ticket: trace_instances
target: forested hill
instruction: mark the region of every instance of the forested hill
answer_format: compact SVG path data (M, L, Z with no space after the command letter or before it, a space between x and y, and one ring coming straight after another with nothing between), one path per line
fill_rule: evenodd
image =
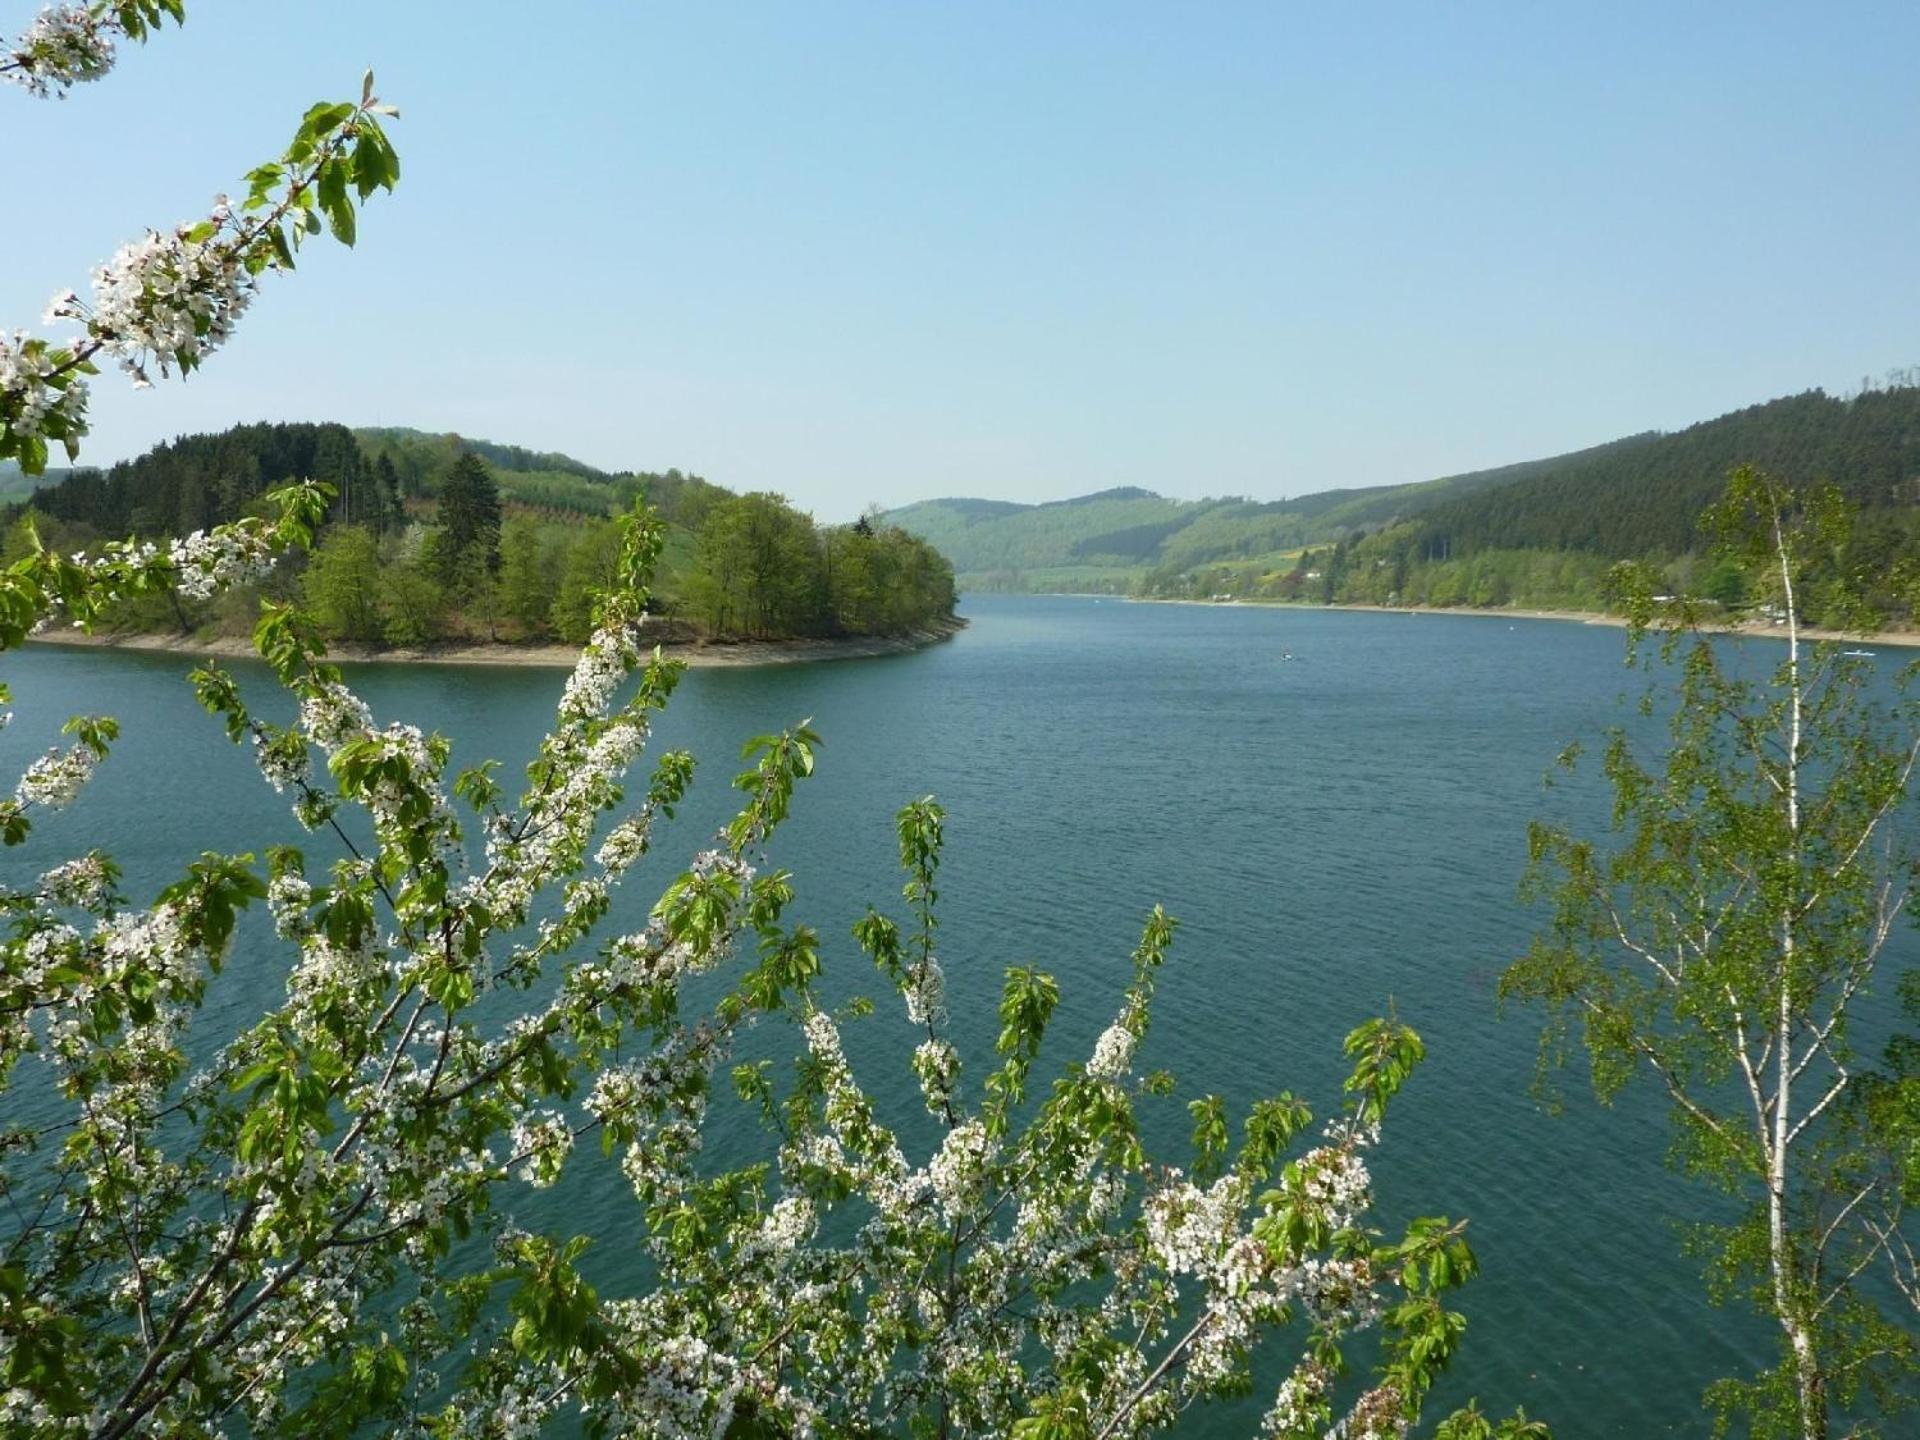
M1307 546L1418 515L1457 497L1538 476L1557 466L1629 453L1660 438L1643 434L1564 456L1398 486L1334 489L1272 502L1233 496L1182 502L1136 487L1115 488L1063 501L1034 504L963 498L930 500L887 512L885 519L927 539L952 561L963 585L973 588L1054 590L1126 588L1152 569L1177 574L1210 564L1277 561Z
M307 478L333 486L337 499L309 563L297 560L271 577L267 588L307 602L334 636L355 641L416 645L441 640L584 640L591 593L609 581L618 547L613 518L643 496L668 522L668 540L655 583L655 608L709 639L904 634L949 620L955 594L951 567L932 547L901 529L864 520L849 526L822 526L769 491L740 495L686 472L607 472L564 455L405 429L354 430L332 423L266 423L178 439L105 470L78 470L5 507L7 557L31 543L22 523L29 518L43 541L69 551L127 535L164 540L257 510L265 492ZM131 628L250 629L251 596L197 609L157 604L120 617Z
M0 460L0 503L25 499L40 485L53 483L64 471L49 471L40 476L28 477L21 471L17 462L13 460Z
M49 471L34 500L40 511L112 534L177 535L241 514L262 493L299 478L322 479L338 491L337 518L379 524L436 497L450 469L463 452L481 458L507 502L547 512L599 517L627 506L642 492L672 521L695 525L705 509L731 492L676 469L658 473L606 472L569 457L450 435L391 428L355 430L333 423L260 423L175 439L106 470Z
M1236 498L1179 501L1128 488L1040 506L950 498L893 510L886 518L928 539L953 561L963 587L1168 594L1275 594L1302 587L1314 551L1339 546L1343 556L1365 540L1371 558L1403 579L1425 562L1457 562L1497 552L1530 551L1573 557L1581 575L1598 574L1600 561L1632 557L1673 560L1697 550L1696 520L1737 464L1753 463L1797 484L1832 480L1873 515L1880 529L1920 508L1920 387L1903 383L1842 400L1817 391L1756 405L1673 433L1646 432L1578 452L1404 486L1335 490L1269 503Z
M1865 509L1912 506L1920 497L1920 387L1872 390L1846 401L1815 391L1754 406L1627 448L1545 462L1538 473L1468 496L1453 498L1426 511L1417 525L1426 544L1459 550L1523 547L1582 550L1617 558L1645 555L1671 556L1696 548L1696 519L1720 492L1730 469L1749 463L1796 484L1832 482Z

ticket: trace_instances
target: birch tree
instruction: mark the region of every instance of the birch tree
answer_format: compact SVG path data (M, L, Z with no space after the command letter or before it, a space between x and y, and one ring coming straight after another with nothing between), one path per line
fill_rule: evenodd
M1663 760L1645 763L1623 730L1613 733L1602 762L1614 796L1610 847L1542 823L1531 830L1531 886L1552 902L1551 926L1504 976L1502 995L1548 1006L1547 1057L1577 1024L1603 1100L1640 1075L1662 1088L1672 1105L1678 1163L1741 1201L1737 1220L1689 1227L1690 1248L1704 1257L1715 1298L1744 1291L1779 1329L1781 1362L1760 1375L1721 1381L1708 1392L1724 1423L1745 1412L1759 1435L1881 1434L1882 1417L1911 1399L1916 1288L1911 1225L1903 1207L1913 1195L1916 1081L1897 1041L1883 1070L1852 1040L1908 910L1914 858L1903 822L1920 732L1905 680L1886 696L1865 653L1807 641L1807 614L1863 622L1844 563L1851 514L1833 491L1802 493L1743 468L1706 521L1775 620L1784 652L1761 681L1746 678L1748 651L1702 632L1687 602L1654 601L1650 576L1626 566L1615 577L1630 618L1630 657L1674 668L1669 744Z

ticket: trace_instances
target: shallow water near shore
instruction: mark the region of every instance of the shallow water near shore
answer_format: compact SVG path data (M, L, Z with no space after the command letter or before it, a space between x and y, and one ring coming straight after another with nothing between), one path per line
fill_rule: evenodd
M1216 1090L1235 1108L1285 1088L1334 1112L1346 1030L1391 1006L1426 1037L1429 1059L1390 1114L1376 1165L1383 1227L1432 1213L1469 1218L1483 1273L1460 1296L1471 1326L1441 1403L1476 1395L1494 1413L1522 1405L1567 1436L1701 1435L1703 1386L1770 1355L1767 1331L1742 1309L1712 1309L1671 1225L1713 1198L1663 1169L1664 1111L1644 1089L1602 1112L1570 1069L1565 1115L1548 1116L1532 1098L1538 1017L1497 1013L1493 984L1537 923L1515 900L1529 819L1559 813L1599 832L1604 799L1586 776L1545 793L1540 780L1568 740L1593 740L1637 688L1617 631L1573 622L1492 623L1471 618L978 595L962 605L973 624L947 644L892 657L689 673L657 733L656 747L687 745L703 760L693 798L621 898L622 916L636 915L727 812L734 757L746 737L810 717L826 743L771 857L794 872L800 896L789 916L821 931L834 994L880 990L847 934L867 903L898 911L892 813L907 799L934 792L949 813L941 946L956 1040L976 1077L987 1067L1002 969L1033 960L1058 975L1065 998L1047 1058L1080 1057L1111 1017L1144 912L1158 902L1182 921L1141 1063L1177 1073L1181 1100ZM37 648L0 659L20 717L0 742L15 774L73 712L119 714L126 735L81 802L37 831L31 854L0 857L5 879L96 844L117 855L133 896L146 899L189 854L303 840L284 807L191 699L181 656ZM512 768L530 754L558 696L559 676L535 671L377 666L351 676L380 717L435 727L455 738L455 767L498 755ZM617 1293L636 1214L615 1166L584 1145L565 1184L565 1213L513 1196L508 1207L603 1239L602 1291ZM886 1005L848 1044L891 1116L912 1112L905 1029ZM211 1027L250 1021L280 988L279 954L248 943L215 986ZM1180 1435L1249 1435L1271 1392L1190 1416ZM714 1146L723 1157L756 1143L746 1112L716 1105ZM1154 1131L1169 1159L1184 1159L1185 1111L1164 1105Z

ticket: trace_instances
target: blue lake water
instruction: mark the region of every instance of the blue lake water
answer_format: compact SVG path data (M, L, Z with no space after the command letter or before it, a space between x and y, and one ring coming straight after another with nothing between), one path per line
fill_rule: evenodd
M1334 1110L1345 1031L1391 1005L1425 1035L1430 1060L1396 1106L1376 1166L1383 1224L1425 1213L1467 1217L1484 1272L1461 1296L1471 1329L1444 1400L1476 1393L1491 1411L1522 1405L1568 1435L1704 1434L1698 1395L1707 1382L1771 1352L1767 1332L1743 1311L1711 1309L1671 1227L1712 1198L1664 1169L1665 1113L1644 1090L1601 1112L1571 1070L1566 1114L1550 1117L1533 1100L1537 1018L1497 1012L1496 976L1525 946L1536 919L1516 902L1528 820L1554 809L1599 830L1603 799L1586 780L1545 793L1541 779L1566 741L1596 738L1640 682L1622 666L1622 633L1581 623L977 596L964 603L973 626L950 643L898 658L689 673L656 742L692 747L704 761L694 797L622 904L637 911L727 812L733 758L745 737L810 717L826 743L772 857L795 872L801 897L792 913L827 936L835 993L875 987L847 932L866 904L898 901L891 815L908 798L934 792L949 811L941 944L957 1041L983 1071L1003 968L1034 960L1058 975L1066 996L1051 1055L1080 1057L1111 1015L1143 913L1158 902L1183 922L1143 1062L1178 1074L1182 1098L1217 1090L1238 1107L1284 1087ZM74 711L117 713L127 733L79 805L36 832L35 861L101 844L118 857L138 898L176 874L183 851L250 849L301 838L285 808L192 700L176 657L39 648L0 659L20 716L0 741L14 774ZM557 671L365 666L351 676L382 719L407 719L454 736L456 767L493 755L515 765L530 753L560 688ZM585 1147L568 1182L567 1225L615 1239L637 1223L616 1169ZM279 990L282 962L269 947L244 947L214 992L211 1025L251 1019ZM912 1107L904 1037L867 1041L867 1081L903 1113ZM1266 1401L1195 1415L1184 1434L1246 1435ZM1170 1105L1163 1135L1184 1136L1184 1108ZM721 1106L722 1124L752 1123Z

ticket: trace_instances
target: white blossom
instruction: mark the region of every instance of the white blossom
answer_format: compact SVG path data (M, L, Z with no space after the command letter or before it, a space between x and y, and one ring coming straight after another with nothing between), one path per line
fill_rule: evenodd
M342 684L328 683L317 687L302 700L300 711L300 726L314 743L330 753L338 749L349 740L363 736L372 728L372 717L367 705Z
M949 1222L965 1217L977 1208L983 1196L987 1168L999 1148L980 1121L970 1120L951 1129L928 1167L928 1176L932 1191Z
M256 762L263 776L276 792L282 792L289 786L300 784L308 777L309 769L306 747L296 736L285 736L270 742L263 733L256 730L252 739Z
M536 1188L543 1188L555 1182L573 1145L573 1133L564 1116L552 1111L544 1111L536 1117L523 1119L514 1125L509 1143L513 1153L527 1157L517 1173L522 1180Z
M43 98L79 83L98 80L111 70L115 57L112 22L99 6L70 3L45 7L4 57L7 63L1 72L34 95Z
M188 599L207 599L230 585L258 580L273 568L276 558L266 536L233 527L222 527L212 531L200 530L169 543L169 557L176 571L176 588Z
M603 629L595 632L584 649L566 685L560 707L562 716L575 719L593 718L604 715L616 690L624 679L634 657L632 642L623 631Z
M937 958L928 955L909 968L902 990L910 1022L918 1026L938 1024L945 1016L945 989L944 972Z
M108 897L110 880L106 865L99 855L87 855L55 867L41 876L40 888L54 903L91 910L99 908Z
M1322 1413L1331 1378L1324 1367L1309 1357L1282 1383L1271 1406L1263 1418L1260 1435L1278 1440L1290 1440L1308 1433L1309 1427L1316 1425Z
M778 1201L767 1214L761 1228L761 1241L771 1252L784 1254L792 1251L812 1235L817 1223L817 1215L812 1202L803 1196L787 1196Z
M928 1111L936 1115L944 1115L953 1104L955 1085L960 1066L959 1056L952 1045L943 1039L934 1038L922 1042L916 1049L912 1062Z
M49 311L56 317L80 321L105 352L113 355L141 388L151 383L148 366L155 365L163 376L194 368L229 338L258 288L225 197L218 197L205 221L180 223L170 234L153 231L124 245L92 274L90 304L70 296L57 296Z
M627 869L644 854L648 846L651 814L644 812L615 826L608 832L595 856L595 862L611 874L618 875Z
M85 745L77 745L63 751L56 748L32 762L17 784L15 795L21 806L38 804L53 810L63 809L73 801L92 774L98 762L96 754Z
M1299 1161L1303 1197L1326 1214L1334 1229L1344 1228L1371 1204L1371 1180L1364 1158L1351 1146L1321 1147L1310 1152Z
M1116 1081L1126 1076L1138 1038L1123 1025L1115 1024L1107 1028L1098 1039L1092 1057L1087 1066L1088 1074L1097 1079Z
M54 382L55 354L45 341L29 338L23 330L0 335L0 424L24 440L47 434L75 438L87 433L86 414L88 391L85 381L78 375L66 376L63 386Z

